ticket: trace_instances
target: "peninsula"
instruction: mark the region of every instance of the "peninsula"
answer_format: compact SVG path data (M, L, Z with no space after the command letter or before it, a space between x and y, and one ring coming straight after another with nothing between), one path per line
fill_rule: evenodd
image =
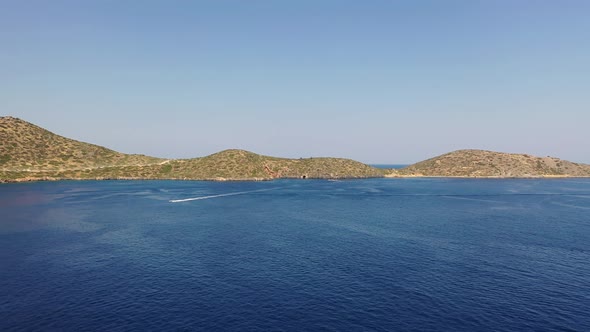
M522 154L511 154L477 150L461 150L423 161L399 170L389 169L379 169L350 159L334 158L312 158L290 159L265 156L242 150L226 150L204 157L188 159L166 159L134 154L124 154L99 146L63 137L18 118L8 116L0 118L0 182L15 182L44 180L89 179L163 179L186 180L269 180L283 178L320 179L368 178L379 177L417 177L421 176L438 177L590 177L590 165L580 164L549 157L541 158Z

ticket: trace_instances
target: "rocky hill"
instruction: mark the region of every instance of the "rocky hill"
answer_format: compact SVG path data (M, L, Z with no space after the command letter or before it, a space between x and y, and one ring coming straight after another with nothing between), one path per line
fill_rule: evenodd
M158 164L162 159L139 155L132 155L120 153L103 147L62 137L42 128L17 118L11 117L0 117L0 170L7 171L50 171L95 168L113 166L140 165Z
M265 156L242 150L226 150L206 157L190 159L168 160L140 155L130 155L121 153L102 147L69 139L52 133L44 129L19 119L11 117L0 117L0 181L16 181L66 179L185 179L208 180L264 180L280 178L354 178L383 177L384 171L349 159L331 158L318 158L290 159Z
M263 179L286 178L354 178L383 177L383 171L353 160L337 158L314 158L294 159L280 158L265 156L242 150L227 150L205 157L186 160L177 160L171 161L168 167L169 173L179 178L226 179Z
M524 154L513 154L479 150L459 150L417 163L399 170L382 170L349 159L333 158L318 158L290 159L265 156L242 150L226 150L202 158L169 160L141 155L124 154L96 145L80 142L57 135L25 121L12 117L0 117L0 182L67 179L180 179L203 180L265 180L282 178L347 178L435 176L440 177L590 177L590 165L579 164L551 157L540 158Z
M516 154L479 150L458 150L414 164L391 174L393 176L430 176L453 177L561 177L569 176L574 177L590 176L590 165L580 164L567 161L552 157L537 157L525 154Z

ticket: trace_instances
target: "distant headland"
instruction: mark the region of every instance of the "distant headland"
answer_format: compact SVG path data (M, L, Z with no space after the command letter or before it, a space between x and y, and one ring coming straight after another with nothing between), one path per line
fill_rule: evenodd
M8 116L0 118L0 182L15 182L49 180L128 179L213 180L217 181L268 180L284 178L313 179L341 179L391 177L445 177L494 178L590 177L590 165L575 163L550 157L541 158L523 154L513 154L479 150L461 150L452 152L399 169L379 169L350 159L334 158L311 158L291 159L265 156L242 150L226 150L204 157L188 159L165 159L141 155L120 153L103 147L63 137L18 118Z

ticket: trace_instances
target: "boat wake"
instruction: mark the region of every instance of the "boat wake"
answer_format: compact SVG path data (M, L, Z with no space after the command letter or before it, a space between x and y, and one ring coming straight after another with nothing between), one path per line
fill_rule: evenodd
M170 200L169 202L171 203L175 203L191 201L210 199L215 198L231 196L246 194L258 192L262 192L280 189L282 188L271 188L269 189L264 189L248 191L239 192L235 192L223 194L196 197L183 199Z

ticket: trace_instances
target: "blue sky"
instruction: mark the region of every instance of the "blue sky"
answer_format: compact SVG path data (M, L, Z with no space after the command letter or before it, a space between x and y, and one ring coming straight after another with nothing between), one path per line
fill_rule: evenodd
M76 1L0 1L0 114L20 117L62 135L122 151L174 158L203 156L227 148L240 148L263 154L287 157L334 156L351 158L370 163L410 163L453 150L471 148L554 156L590 164L590 1L495 0L433 1L238 1Z

